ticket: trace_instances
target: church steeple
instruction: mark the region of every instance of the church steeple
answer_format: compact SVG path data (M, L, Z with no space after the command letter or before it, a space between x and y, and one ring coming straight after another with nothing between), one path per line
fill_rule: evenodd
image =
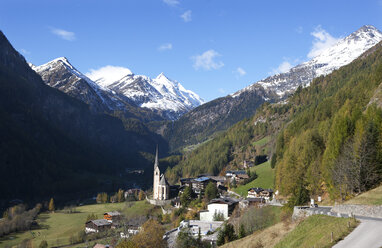
M159 166L158 151L158 144L156 147L156 154L154 166L154 171L155 169L155 168Z

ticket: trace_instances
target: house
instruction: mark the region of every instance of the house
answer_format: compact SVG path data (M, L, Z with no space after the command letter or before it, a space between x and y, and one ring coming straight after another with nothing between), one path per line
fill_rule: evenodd
M199 177L201 178L197 178L192 181L192 189L194 193L199 194L204 194L204 191L207 186L210 182L212 182L216 183L216 181L208 177Z
M201 221L214 221L214 217L218 214L222 215L224 219L225 220L229 219L228 218L232 213L239 201L236 199L227 197L225 198L220 198L212 199L209 203L207 207L207 210L204 210L199 212Z
M233 178L238 177L240 175L247 175L246 171L242 170L237 170L235 171L227 171L225 177L228 179L230 179L230 181L233 181Z
M250 188L248 191L247 198L263 198L268 201L273 195L273 191L272 189L254 188Z
M115 222L120 220L122 216L120 215L122 214L117 211L111 211L113 212L108 212L104 213L104 219L110 222L111 223Z
M239 183L244 183L245 181L245 180L249 179L249 176L246 174L235 174L234 173L233 178L235 178L236 182Z
M109 229L111 229L112 223L105 219L99 219L97 220L91 220L87 222L86 221L85 228L85 232L88 233L92 233L92 232L96 233L108 230Z
M222 176L208 176L208 177L216 182L217 186L222 185L224 185L226 181L226 177Z
M217 240L218 234L218 229L223 225L224 221L211 221L191 220L185 220L180 223L179 227L173 229L165 233L163 237L167 242L168 247L172 248L176 247L176 240L179 233L183 228L187 228L190 230L191 234L194 238L198 238L200 230L201 241L208 241L211 245L211 247L216 247Z
M264 191L263 190L263 188L255 187L257 188L251 188L249 189L247 194L247 198L255 198L260 197L260 192Z

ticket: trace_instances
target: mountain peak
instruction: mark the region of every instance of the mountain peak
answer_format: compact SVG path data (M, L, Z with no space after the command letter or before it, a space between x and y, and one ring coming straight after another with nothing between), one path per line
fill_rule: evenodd
M169 80L167 76L162 72L155 78L157 79L164 78Z
M354 32L360 32L360 31L364 32L371 31L375 31L380 32L375 26L371 25L365 25L363 26L356 31Z

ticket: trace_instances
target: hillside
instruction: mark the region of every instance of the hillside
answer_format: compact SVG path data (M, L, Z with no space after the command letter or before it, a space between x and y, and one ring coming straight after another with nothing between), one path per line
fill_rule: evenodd
M272 103L277 102L281 102L291 95L300 87L305 87L309 85L314 78L327 75L332 72L348 64L382 40L382 34L379 30L372 26L363 26L346 37L342 38L338 42L327 48L310 60L300 64L283 73L278 73L254 83L245 88L225 97L219 98L196 108L185 115L173 123L168 123L164 132L164 137L169 141L171 150L177 150L185 146L200 143L213 136L216 132L223 131L244 118L249 118L255 114L258 107L265 102Z
M381 151L379 144L382 113L374 104L369 104L379 86L382 81L382 51L381 44L377 44L352 63L324 77L319 77L312 82L310 87L300 88L283 104L264 104L251 119L244 120L235 125L227 131L188 154L185 159L176 166L168 171L168 175L174 178L202 173L213 173L217 174L238 157L245 159L255 156L253 143L265 136L271 135L268 155L272 156L276 154L272 161L272 166L276 166L276 187L285 195L298 195L303 198L295 199L294 204L300 204L307 200L306 196L321 194L328 192L334 197L345 197L354 193L366 190L380 181L379 167L380 163L379 159ZM358 173L353 175L360 181L350 182L345 181L347 170L333 166L344 162L334 163L340 159L349 159L342 150L346 142L357 155L353 161L362 168L362 173L367 173L369 181L362 181L363 176ZM363 165L361 159L367 159L367 164L375 167ZM361 155L367 154L366 158Z
M82 194L88 195L101 185L107 188L116 187L119 177L112 180L111 176L119 175L125 168L151 165L150 156L143 156L142 152L154 152L155 144L163 142L159 135L150 135L141 131L126 131L121 120L107 115L93 113L89 110L89 106L63 93L44 84L40 76L35 73L28 65L25 60L10 44L4 34L0 33L0 165L0 182L1 204L5 204L9 200L17 198L25 200L39 201L41 198L55 196L55 198L64 197L72 199ZM161 151L165 152L166 148L164 144Z

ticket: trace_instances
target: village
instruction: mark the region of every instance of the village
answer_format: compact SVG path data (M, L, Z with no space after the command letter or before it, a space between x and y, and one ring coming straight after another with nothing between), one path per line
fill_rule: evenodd
M176 247L176 241L179 233L184 229L189 230L195 239L199 237L203 241L207 242L213 247L217 246L218 232L222 227L225 221L229 220L234 211L244 210L248 208L261 208L268 205L281 206L281 204L276 200L277 192L273 192L273 189L264 189L260 187L248 188L247 195L243 197L234 192L229 190L229 185L241 185L252 179L245 170L232 170L226 171L224 176L216 176L205 174L199 175L193 178L180 178L180 185L170 185L166 179L165 175L160 172L159 165L158 151L157 149L154 166L153 185L153 190L151 195L145 193L145 200L154 206L158 207L162 210L162 214L169 214L180 209L185 209L185 211L193 212L192 218L182 219L177 226L165 232L163 238L167 243L167 247ZM126 220L120 212L117 211L105 212L102 219L96 219L88 220L85 224L85 234L98 233L113 229L120 230L119 235L121 239L128 238L139 233L142 227L143 221L130 220ZM138 194L142 195L142 190L133 188L126 190L124 194L125 199ZM191 201L204 202L197 212L190 205ZM245 161L243 168L253 167L253 164ZM111 245L96 244L96 248L107 247L111 247Z

